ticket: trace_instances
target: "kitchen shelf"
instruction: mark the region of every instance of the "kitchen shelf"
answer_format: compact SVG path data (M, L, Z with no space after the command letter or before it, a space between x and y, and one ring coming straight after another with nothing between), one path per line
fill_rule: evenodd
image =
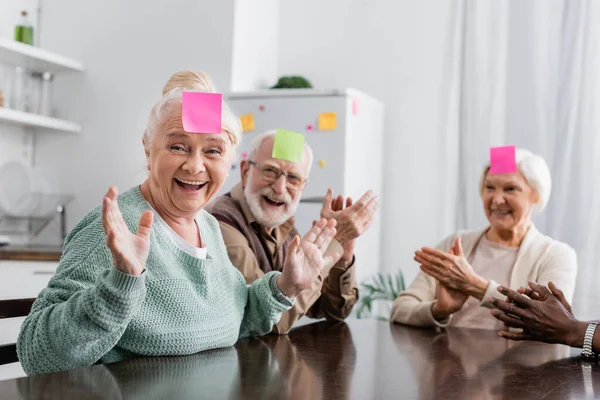
M84 72L84 65L79 61L56 54L43 49L4 38L0 38L0 63L5 64L9 64L22 67L32 71L41 73L46 72L52 72L56 74L68 72Z
M6 122L19 125L40 128L44 128L71 133L77 133L81 132L81 126L73 122L63 120L44 116L21 111L0 107L0 122Z

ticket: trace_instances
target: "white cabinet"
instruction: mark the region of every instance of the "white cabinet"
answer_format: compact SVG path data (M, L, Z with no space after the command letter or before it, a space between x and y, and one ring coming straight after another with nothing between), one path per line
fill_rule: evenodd
M35 298L47 285L50 279L53 275L58 265L58 262L16 261L0 261L0 300L5 300L25 298ZM0 345L10 343L15 343L22 323L24 318L16 318L0 319Z
M24 261L0 261L0 300L24 298L35 298L42 289L46 287L50 279L53 275L58 265L58 262Z
M0 300L16 299L23 298L35 298L41 290L45 288L56 270L59 262L19 261L0 261ZM0 345L16 343L20 329L25 317L0 319ZM12 363L0 366L0 380L11 379L26 376L19 363Z

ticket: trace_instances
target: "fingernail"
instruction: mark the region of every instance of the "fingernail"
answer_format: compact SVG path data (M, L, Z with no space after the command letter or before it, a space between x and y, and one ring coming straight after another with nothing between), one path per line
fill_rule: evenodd
M494 316L496 316L500 313L496 310L491 310L490 313Z
M497 290L501 292L503 289L504 291L504 287L502 286L498 286Z

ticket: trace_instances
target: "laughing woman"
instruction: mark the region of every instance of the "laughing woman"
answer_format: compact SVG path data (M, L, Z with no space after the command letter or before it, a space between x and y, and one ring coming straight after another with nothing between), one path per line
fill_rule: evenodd
M502 330L503 324L492 317L488 309L492 307L490 297L504 298L497 291L498 285L516 289L532 281L547 285L550 280L562 288L569 302L573 294L577 270L576 253L569 246L542 234L536 229L531 220L532 211L542 211L548 203L551 189L551 180L548 166L542 158L522 149L516 149L517 172L508 174L490 174L489 163L484 168L480 182L480 192L489 226L480 231L452 234L435 248L424 247L415 253L415 260L421 264L421 271L408 289L400 294L393 304L391 318L394 322L421 327L452 326Z
M152 110L143 139L149 176L144 182L119 196L115 187L109 189L101 206L92 211L76 226L66 239L57 273L38 297L22 327L17 344L18 356L27 374L43 373L142 356L183 355L232 345L241 337L269 333L299 292L308 287L318 278L324 263L322 254L335 234L335 220L321 220L300 240L297 236L289 247L283 273L271 272L247 287L243 275L230 263L217 221L202 209L223 184L230 168L241 133L239 121L223 102L221 134L205 134L187 133L182 126L182 91L216 92L207 75L188 71L174 74L163 90L163 95Z

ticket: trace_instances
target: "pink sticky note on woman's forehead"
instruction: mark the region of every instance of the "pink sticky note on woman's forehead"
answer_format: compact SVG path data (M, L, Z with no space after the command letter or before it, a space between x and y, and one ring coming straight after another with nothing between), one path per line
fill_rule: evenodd
M218 93L188 92L182 92L182 123L185 131L191 133L220 134L221 132L222 94Z
M492 147L490 150L490 174L508 174L517 172L516 157L516 151L515 146L504 146L500 147Z

